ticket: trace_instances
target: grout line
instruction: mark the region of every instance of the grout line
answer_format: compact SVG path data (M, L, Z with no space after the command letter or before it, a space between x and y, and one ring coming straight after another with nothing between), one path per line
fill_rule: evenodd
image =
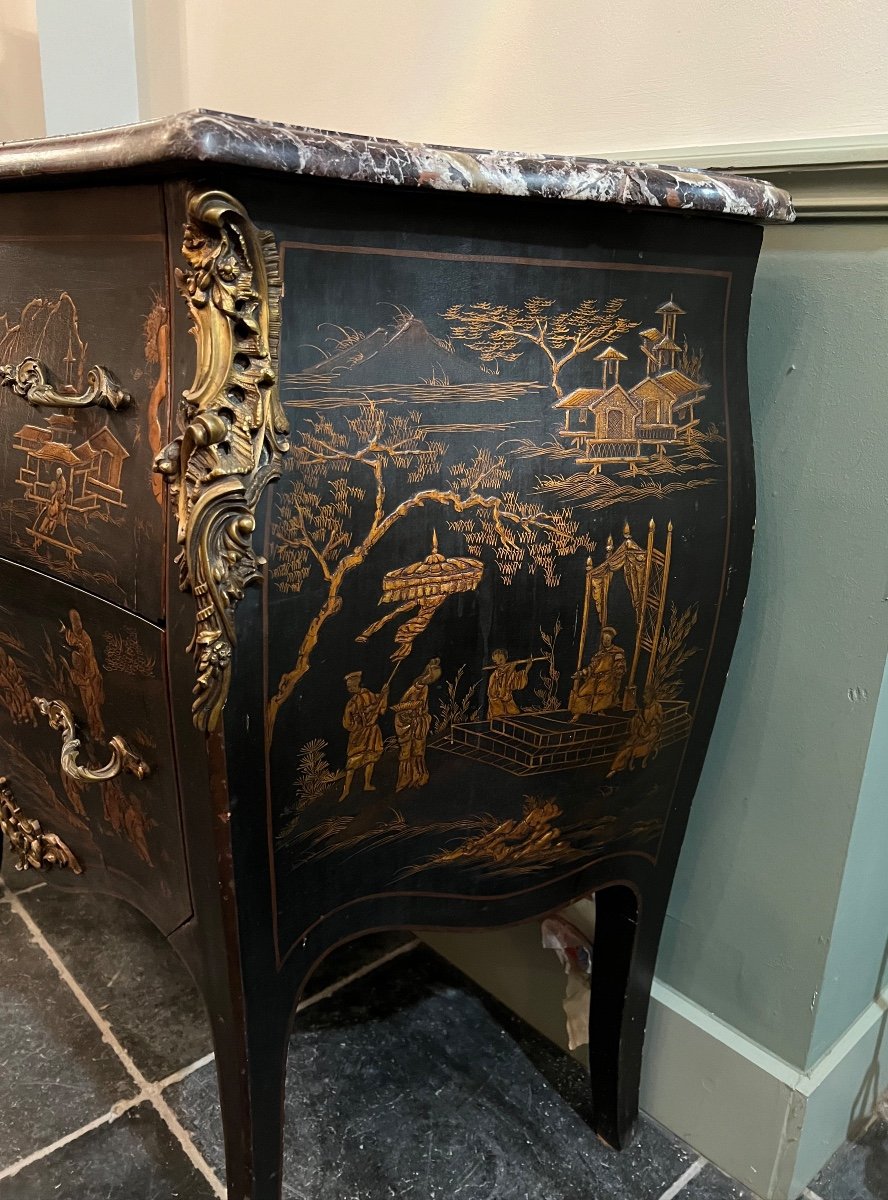
M360 968L304 1000L299 1003L296 1009L297 1014L309 1007L331 996L341 989L369 974L376 969L417 948L420 944L419 939L413 939Z
M169 1128L194 1167L200 1172L211 1186L219 1200L225 1200L226 1192L218 1177L199 1151L196 1145L162 1096L158 1084L150 1084L113 1032L110 1025L101 1015L45 936L37 923L15 896L11 894L1 898L24 922L36 943L47 955L60 977L67 985L100 1032L103 1040L117 1056L125 1069L137 1086L142 1098L149 1100Z
M157 1082L154 1086L159 1093L180 1082L199 1069L215 1061L215 1054L211 1052L201 1058L189 1064Z
M10 895L23 895L47 886L45 881L41 881L24 888L20 888L13 890L9 885L8 881L2 876L0 876L0 882L7 890Z
M113 1123L121 1116L142 1102L143 1096L139 1094L130 1099L122 1101L112 1107L109 1111L83 1126L22 1158L0 1170L0 1181L14 1176L26 1167L49 1156L56 1151L85 1135L104 1125Z
M208 1181L218 1200L226 1200L228 1192L225 1186L198 1148L191 1135L181 1123L176 1114L158 1090L150 1096L151 1102L195 1167Z
M703 1169L707 1164L707 1160L701 1156L677 1179L662 1194L658 1200L674 1200L694 1178L701 1173Z

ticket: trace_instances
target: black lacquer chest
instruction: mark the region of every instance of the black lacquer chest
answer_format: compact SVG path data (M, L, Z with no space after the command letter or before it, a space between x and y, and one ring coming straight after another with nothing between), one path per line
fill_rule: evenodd
M203 990L215 1031L231 1200L279 1200L283 1067L295 1006L314 966L336 946L372 929L490 928L540 917L592 892L596 897L591 1064L597 1130L616 1146L632 1133L651 976L674 868L739 624L752 548L754 477L746 388L746 317L763 222L793 219L787 195L758 180L657 167L402 145L197 112L135 128L0 148L0 818L14 861L61 886L109 891L139 906L182 953Z

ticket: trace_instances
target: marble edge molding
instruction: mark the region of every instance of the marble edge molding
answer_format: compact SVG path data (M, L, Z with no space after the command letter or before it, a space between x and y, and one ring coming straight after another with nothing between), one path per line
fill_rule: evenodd
M0 179L24 179L141 167L163 163L211 163L354 182L434 189L442 191L595 202L638 208L694 211L770 223L787 223L796 219L789 193L770 183L740 174L575 156L543 156L511 151L480 150L411 143L306 128L198 109L139 124L23 142L0 144Z

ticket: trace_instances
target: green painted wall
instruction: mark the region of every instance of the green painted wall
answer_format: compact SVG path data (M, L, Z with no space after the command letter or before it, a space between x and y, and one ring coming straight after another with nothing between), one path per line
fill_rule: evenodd
M740 638L692 815L667 920L658 967L660 978L784 1060L803 1069L835 1038L855 1006L871 1000L887 927L875 914L878 929L858 929L869 904L873 855L866 828L888 849L876 796L859 831L862 879L842 885L888 646L886 485L888 476L888 237L885 224L811 223L767 232L754 298L750 334L750 391L758 461L759 503L756 554ZM829 965L843 985L831 984L814 1032L834 923L843 940ZM845 977L857 973L860 985L845 991ZM884 902L884 882L874 888Z
M817 1007L809 1058L814 1062L831 1047L866 1006L888 988L888 667L886 663L866 766L843 879L822 988ZM886 577L884 606L888 607L888 520L881 548ZM877 1092L888 1086L888 1080L883 1079ZM888 478L882 487L888 492Z

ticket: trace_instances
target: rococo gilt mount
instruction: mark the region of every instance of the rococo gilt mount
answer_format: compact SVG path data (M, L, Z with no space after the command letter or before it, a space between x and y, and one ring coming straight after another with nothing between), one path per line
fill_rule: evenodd
M596 1129L615 1146L632 1135L652 970L678 853L739 624L752 544L754 485L745 370L747 310L763 222L793 219L787 195L759 180L660 167L403 145L196 112L142 126L0 149L0 496L0 822L15 864L61 886L112 892L141 907L183 956L202 988L214 1026L231 1200L279 1200L285 1053L297 1002L315 965L336 946L375 928L486 928L539 918L585 895L596 894L591 1070Z

